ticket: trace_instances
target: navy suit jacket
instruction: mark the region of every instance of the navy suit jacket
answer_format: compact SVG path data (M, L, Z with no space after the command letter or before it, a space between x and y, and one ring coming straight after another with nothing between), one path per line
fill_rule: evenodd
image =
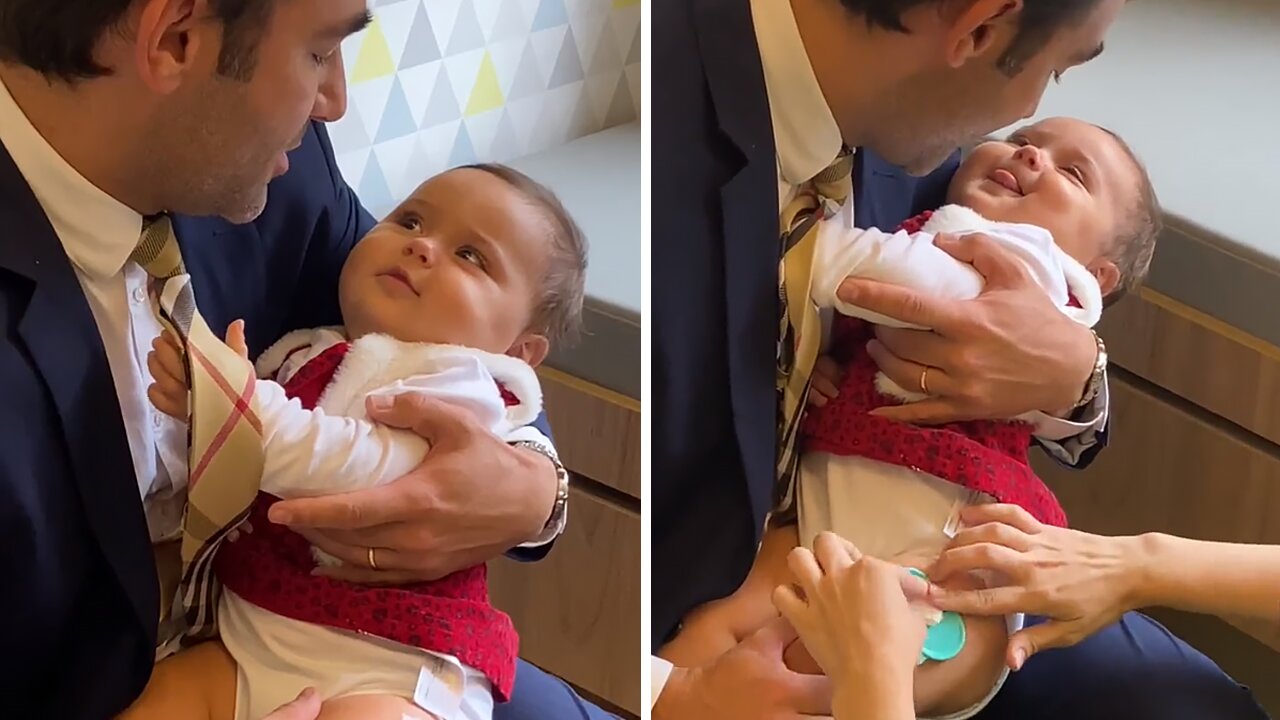
M6 590L0 594L0 627L4 627L0 682L7 708L15 701L21 716L94 719L114 716L139 694L149 677L154 653L159 596L146 525L122 419L100 335L73 268L49 222L7 152L0 148L0 224L7 236L0 246L0 397L0 539L0 573ZM175 229L205 317L214 331L244 317L251 351L258 353L287 330L339 322L336 287L339 270L350 248L374 223L339 175L324 128L315 123L291 159L291 171L270 185L268 208L254 223L238 226L219 219L175 217Z
M92 720L114 716L138 696L151 674L158 612L157 584L146 524L120 410L100 335L73 268L47 218L6 151L0 147L0 318L4 334L0 344L0 593L0 697L14 716ZM244 317L251 353L259 353L288 330L340 323L336 281L349 250L375 223L340 176L324 126L314 122L300 148L291 154L291 171L271 183L266 211L251 224L235 225L221 219L175 217L175 230L204 316L215 332Z

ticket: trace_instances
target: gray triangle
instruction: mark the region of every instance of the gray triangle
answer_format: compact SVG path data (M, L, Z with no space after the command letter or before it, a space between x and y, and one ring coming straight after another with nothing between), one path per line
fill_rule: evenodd
M528 41L519 61L515 76L509 91L507 95L508 99L518 99L540 93L546 89L531 42Z
M519 0L504 0L504 6L500 9L489 37L490 42L498 41L521 36L528 33L528 28L523 19L523 13L521 9Z
M438 75L436 84L428 101L421 127L429 127L460 118L461 112L447 72L442 66Z
M571 27L566 33L562 46L549 80L548 89L560 87L584 79L584 74L576 47L576 42Z
M501 162L516 158L522 154L522 149L512 121L509 112L504 111L488 155L496 161Z
M472 3L464 2L460 7L456 22L452 33L450 37L447 51L450 56L483 47L486 42Z
M585 82L582 86L569 123L569 138L571 139L585 136L601 129L600 123L589 97Z
M589 66L592 73L606 72L617 68L621 62L618 52L614 45L615 41L611 30L607 23L602 30Z
M433 28L424 5L419 5L416 15L408 35L408 39L399 66L401 70L422 65L440 59L441 54Z
M605 118L604 127L612 127L630 122L635 119L636 114L626 77L624 73L620 78Z
M637 27L631 46L626 59L626 65L641 63L641 35L640 28Z

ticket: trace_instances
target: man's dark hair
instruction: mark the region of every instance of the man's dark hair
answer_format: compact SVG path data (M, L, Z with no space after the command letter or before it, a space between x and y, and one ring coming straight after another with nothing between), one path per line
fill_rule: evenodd
M1018 31L1012 43L998 62L999 68L1009 76L1018 74L1028 60L1037 55L1060 29L1080 20L1096 7L1101 0L1024 0L1019 16ZM864 17L869 26L900 32L909 32L901 18L906 11L923 4L935 4L941 0L839 0L846 9Z
M484 163L463 166L457 169L471 169L485 172L502 180L522 195L528 201L545 213L550 223L550 252L534 312L533 329L546 336L552 344L575 341L581 329L587 262L587 243L584 233L553 191L514 168L496 163Z
M111 70L97 62L94 56L96 47L106 33L119 31L119 24L135 0L0 0L0 61L24 65L50 78L72 82L109 75ZM218 64L219 74L237 80L248 80L256 64L257 47L268 24L276 0L209 0L210 12L223 24L223 42Z

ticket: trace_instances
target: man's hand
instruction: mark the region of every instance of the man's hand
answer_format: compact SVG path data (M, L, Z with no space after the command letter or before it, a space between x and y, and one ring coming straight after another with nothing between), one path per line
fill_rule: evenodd
M701 668L674 670L653 708L653 720L797 720L811 716L829 716L831 712L831 685L827 677L798 674L786 667L783 661L783 651L798 636L785 619L777 618L709 665Z
M814 407L822 407L838 395L838 389L843 378L844 370L829 356L824 355L817 358L811 378L811 385L807 403Z
M370 398L368 409L371 420L412 431L426 439L430 448L422 464L406 476L384 486L324 497L291 499L276 503L270 510L271 521L289 526L324 551L346 562L345 566L320 568L316 573L353 582L372 584L395 584L431 580L489 560L538 535L552 511L557 485L553 463L537 453L509 446L463 410L411 393L389 398ZM370 547L377 567L370 567Z
M925 296L904 288L868 280L847 279L837 293L846 302L932 331L877 327L877 338L867 348L883 372L903 388L918 388L925 368L930 399L906 405L883 408L876 414L907 422L941 423L959 420L1010 418L1035 409L1059 415L1079 401L1096 359L1097 347L1090 331L1072 320L1054 306L1020 260L986 236L978 234L960 238L938 237L934 243L957 259L971 264L986 278L983 292L973 300L957 301Z
M319 717L322 706L321 700L317 692L311 688L307 688L295 699L266 716L263 720L315 720Z

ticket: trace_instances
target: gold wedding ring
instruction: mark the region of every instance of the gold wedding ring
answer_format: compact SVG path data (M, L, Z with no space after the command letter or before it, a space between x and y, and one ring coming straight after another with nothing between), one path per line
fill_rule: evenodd
M927 375L931 367L925 366L922 371L919 379L920 391L924 396L929 394L927 379Z
M368 547L367 558L368 564L370 568L376 571L380 569L376 563L375 554L376 548L372 547Z

